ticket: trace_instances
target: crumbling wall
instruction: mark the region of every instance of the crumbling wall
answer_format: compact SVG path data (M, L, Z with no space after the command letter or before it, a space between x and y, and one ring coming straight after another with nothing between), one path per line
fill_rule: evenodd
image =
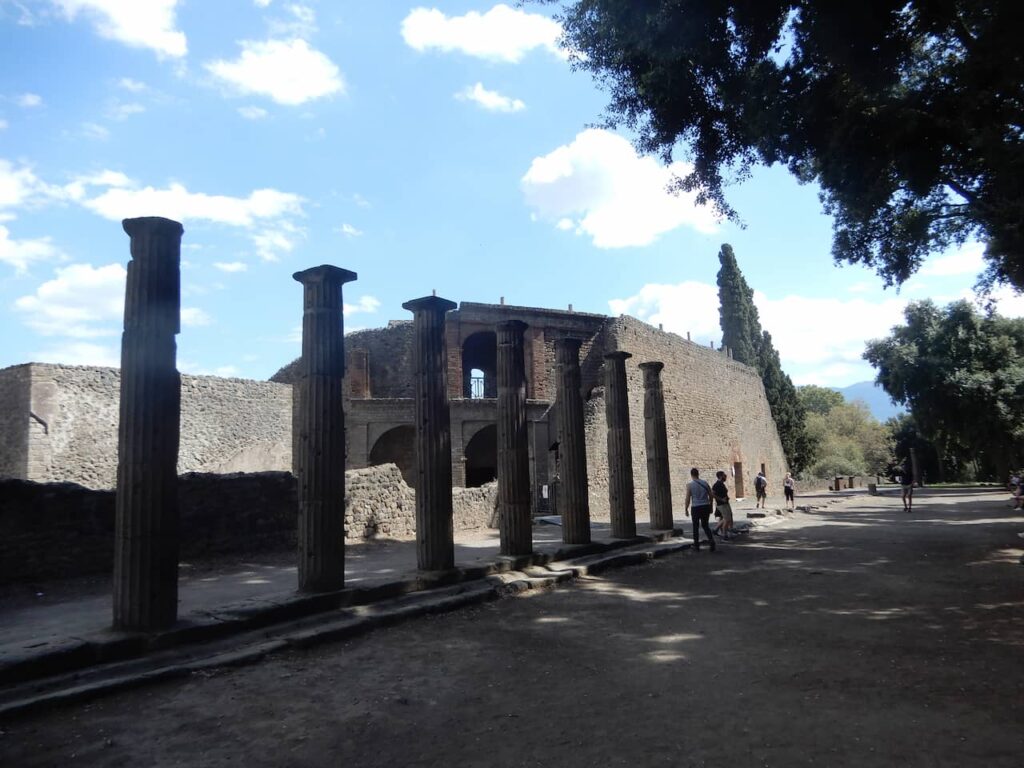
M11 367L0 370L0 478L24 478L27 470L28 433L32 417L29 402L30 380L30 366L26 364Z
M73 483L38 483L20 480L0 480L0 584L112 572L115 505L115 491L89 489ZM180 527L180 556L182 560L228 554L246 554L296 547L297 511L297 485L294 476L285 471L229 474L187 473L179 477ZM345 532L349 543L376 538L415 539L415 495L394 463L346 472ZM496 503L496 483L478 488L453 490L454 531L487 528Z
M90 488L112 488L116 483L120 374L118 369L32 363L21 367L27 370L29 400L27 408L2 399L4 419L16 419L19 410L26 414L27 430L25 472L10 475L40 482L74 482ZM178 472L288 471L291 463L291 386L266 382L182 374L181 431Z

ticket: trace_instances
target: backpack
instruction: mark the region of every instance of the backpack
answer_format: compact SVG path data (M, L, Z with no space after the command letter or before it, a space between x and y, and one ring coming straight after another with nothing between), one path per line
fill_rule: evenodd
M755 487L757 490L761 490L766 486L766 481L764 477L759 474L755 479Z

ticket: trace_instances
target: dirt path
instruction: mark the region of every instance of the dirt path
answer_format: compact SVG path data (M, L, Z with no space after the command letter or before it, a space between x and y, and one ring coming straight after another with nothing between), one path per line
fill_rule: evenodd
M1024 523L992 494L919 497L913 517L901 513L897 499L874 499L793 518L712 555L689 553L538 595L415 621L352 641L277 657L258 666L197 677L0 724L0 765L123 766L676 766L1019 766L1024 764L1024 569L1019 564Z

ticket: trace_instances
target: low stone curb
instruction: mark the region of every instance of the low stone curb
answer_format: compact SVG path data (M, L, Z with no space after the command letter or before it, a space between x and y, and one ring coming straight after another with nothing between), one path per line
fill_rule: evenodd
M393 583L376 588L297 597L290 601L258 600L219 610L216 616L152 636L110 632L95 638L75 639L62 647L7 661L0 668L0 681L8 687L0 693L0 717L190 674L201 670L254 663L270 653L344 639L417 616L443 612L533 590L550 589L563 582L615 568L642 563L690 548L690 542L672 538L673 531L631 539L562 548L551 554L499 559L491 564ZM204 642L206 649L189 647Z

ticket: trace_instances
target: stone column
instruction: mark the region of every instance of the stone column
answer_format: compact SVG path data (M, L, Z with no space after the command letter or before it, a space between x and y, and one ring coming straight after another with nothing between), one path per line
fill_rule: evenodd
M526 389L524 339L525 324L517 319L496 324L497 346L497 466L501 554L506 555L526 555L532 553L532 536L531 495L529 465L529 446L526 413Z
M114 560L113 624L116 629L150 631L167 628L176 621L178 595L178 484L177 469L180 410L180 377L176 367L176 344L180 315L180 244L183 231L182 224L158 216L123 220L123 228L130 238L131 259L128 263L122 340Z
M591 542L586 451L579 360L580 339L562 338L555 341L557 391L556 413L557 419L560 468L558 510L562 520L563 542L567 544L585 544Z
M616 538L631 538L636 536L636 521L632 453L628 401L628 388L624 362L633 355L623 351L616 351L605 355L605 397L607 432L607 445L609 468L609 495L612 536Z
M298 582L300 591L321 592L343 589L344 580L345 456L346 448L342 388L345 369L342 285L357 278L356 273L332 265L322 265L293 274L294 279L303 285L303 323L299 386L298 442L293 446L298 485Z
M422 570L447 570L454 567L454 552L452 510L452 466L445 327L445 313L457 307L454 302L434 296L407 301L402 306L414 314L413 368L415 384L416 456L416 526L418 568Z
M671 492L670 468L667 439L667 428L663 389L660 374L664 367L663 362L646 362L639 365L644 377L644 412L645 440L650 518L650 527L655 530L668 530L674 527Z

